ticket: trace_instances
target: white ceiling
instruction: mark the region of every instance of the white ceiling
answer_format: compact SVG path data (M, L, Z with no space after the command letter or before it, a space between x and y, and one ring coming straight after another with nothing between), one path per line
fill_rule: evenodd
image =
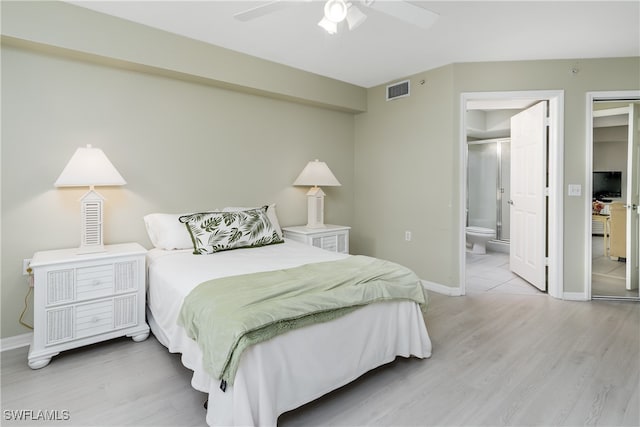
M431 28L423 29L364 6L353 0L368 16L367 20L353 31L342 31L335 35L329 35L316 24L322 18L324 1L292 2L289 6L247 22L241 22L232 15L267 2L263 1L68 1L74 4L237 51L364 87L371 87L444 65L463 62L576 58L577 67L581 58L640 56L640 0L624 1L530 1L414 1L408 2L436 13L440 16Z

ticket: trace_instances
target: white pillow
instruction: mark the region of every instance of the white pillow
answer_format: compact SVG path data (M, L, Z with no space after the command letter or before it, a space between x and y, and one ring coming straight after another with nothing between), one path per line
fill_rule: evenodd
M276 212L276 204L269 205L266 213L269 220L280 238L283 238L283 233L278 220ZM224 207L223 212L241 211L259 208L260 207Z
M154 247L165 250L186 249L193 249L193 242L189 233L185 225L179 221L179 217L190 213L178 214L153 213L144 216L144 220L147 232Z

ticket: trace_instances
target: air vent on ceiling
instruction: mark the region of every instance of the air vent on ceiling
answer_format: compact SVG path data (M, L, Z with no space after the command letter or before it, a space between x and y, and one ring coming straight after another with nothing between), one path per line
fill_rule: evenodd
M410 93L410 80L406 80L401 82L395 83L387 86L386 101L402 97L407 97Z

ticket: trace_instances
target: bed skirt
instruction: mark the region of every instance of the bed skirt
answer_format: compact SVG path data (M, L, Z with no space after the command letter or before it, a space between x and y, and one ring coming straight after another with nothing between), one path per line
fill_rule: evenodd
M197 344L187 336L170 343L165 332L154 319L151 311L147 308L147 319L156 338L173 353L181 353L182 364L193 372L191 384L197 390L208 393L208 408L206 420L210 426L229 426L248 425L275 426L279 415L309 402L352 381L372 369L393 361L397 356L427 358L431 356L431 344L419 305L410 301L393 301L370 304L332 321L313 325L292 331L246 349L242 356L233 386L229 386L224 393L219 387L220 381L209 376L202 367L202 354Z

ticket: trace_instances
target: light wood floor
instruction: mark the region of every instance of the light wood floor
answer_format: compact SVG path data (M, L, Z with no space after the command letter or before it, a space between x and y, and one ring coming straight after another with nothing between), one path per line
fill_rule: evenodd
M563 425L640 426L640 308L636 303L607 301L571 302L535 295L481 292L461 297L447 297L433 293L426 323L433 342L433 356L428 360L399 359L362 377L353 383L305 406L280 417L279 426L306 426L323 425L362 426ZM50 365L34 372L26 366L26 348L3 352L1 369L3 425L29 425L6 421L4 410L69 410L69 422L58 421L52 425L105 425L204 426L205 413L202 404L206 396L190 388L190 372L181 366L178 355L171 355L152 337L141 343L121 339L63 353L53 359ZM40 421L30 425L47 425Z

